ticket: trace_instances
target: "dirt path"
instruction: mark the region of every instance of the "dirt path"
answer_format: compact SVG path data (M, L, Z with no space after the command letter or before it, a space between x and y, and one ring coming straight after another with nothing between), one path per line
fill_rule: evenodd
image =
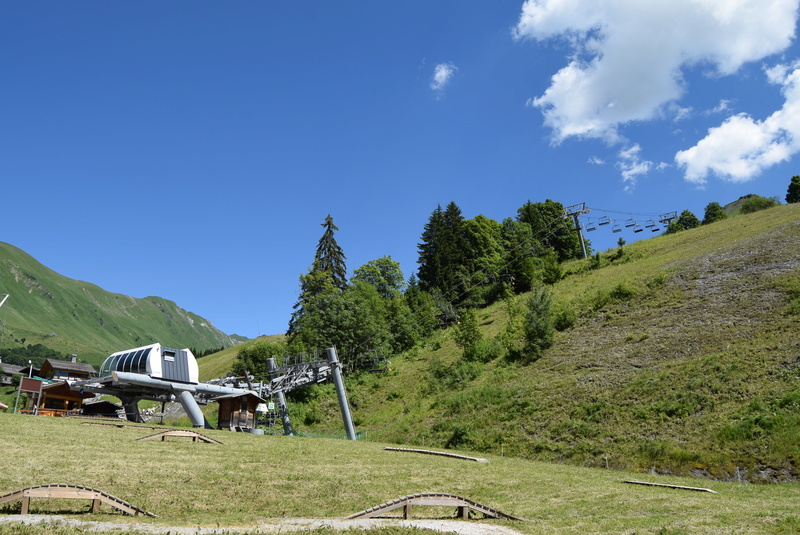
M0 525L16 523L31 525L47 524L76 527L84 531L101 533L130 530L134 530L146 534L201 535L211 535L227 533L247 533L256 532L260 534L277 533L287 534L287 529L305 533L316 528L326 527L341 530L360 528L367 529L374 527L391 526L413 527L448 533L456 533L460 535L521 535L521 533L507 527L493 525L478 521L435 520L427 519L410 520L394 519L355 519L351 520L332 518L289 518L269 520L256 526L246 527L182 527L155 525L143 523L133 523L86 521L60 515L32 515L0 515Z

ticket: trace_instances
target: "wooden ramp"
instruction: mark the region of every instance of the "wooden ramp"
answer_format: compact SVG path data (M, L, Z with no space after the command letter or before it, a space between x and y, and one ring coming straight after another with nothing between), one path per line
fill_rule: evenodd
M92 499L91 513L97 513L101 502L109 505L127 514L135 516L140 514L156 518L155 514L148 512L103 491L85 486L65 484L48 484L28 487L0 496L0 504L22 500L22 507L21 514L28 514L31 497L32 498Z
M184 430L170 430L139 438L136 440L153 440L159 438L163 441L166 441L167 437L190 437L195 442L199 440L208 443L221 444L223 443L194 431Z
M482 513L485 517L512 520L524 520L459 496L441 493L421 493L412 495L404 496L351 515L346 519L363 518L372 518L402 507L404 520L411 518L412 505L457 507L457 517L463 519L469 519L469 509Z
M388 451L403 452L418 453L422 454L443 456L457 459L473 461L481 463L489 463L489 460L484 458L472 457L453 453L436 451L432 450L386 447L385 450Z

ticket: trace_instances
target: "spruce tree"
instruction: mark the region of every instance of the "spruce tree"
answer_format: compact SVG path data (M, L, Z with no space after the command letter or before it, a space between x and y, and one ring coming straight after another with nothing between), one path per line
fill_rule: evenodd
M332 291L341 292L347 288L345 257L343 251L336 241L334 235L334 231L339 230L333 222L333 218L328 214L323 224L320 224L326 228L318 243L313 264L308 273L300 275L300 297L295 305L288 327L287 334L294 335L300 332L303 320L309 313L318 297Z
M425 225L418 248L419 255L418 262L419 266L418 275L419 284L422 289L428 291L437 286L441 269L442 256L441 251L441 244L443 240L444 232L444 223L441 205L437 205L436 209L432 213L428 221Z
M418 279L423 290L430 291L437 288L449 301L456 297L458 287L460 282L459 275L465 263L465 235L464 220L461 210L455 202L450 202L443 211L439 204L430 217L421 237L422 241L418 244L419 258L419 264Z
M788 204L800 202L800 176L797 175L793 176L789 185L785 199Z
M332 285L340 290L344 290L347 286L345 256L341 247L339 246L334 237L334 231L339 230L334 223L332 218L329 213L324 222L320 225L326 228L323 235L320 239L316 250L315 261L315 268L326 273L327 273L331 280Z

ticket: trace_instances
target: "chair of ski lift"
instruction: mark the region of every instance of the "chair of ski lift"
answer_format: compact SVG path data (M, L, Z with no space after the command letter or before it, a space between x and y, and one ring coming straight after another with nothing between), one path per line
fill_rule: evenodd
M645 229L642 226L637 224L634 228L634 232L637 233L641 232Z
M654 220L647 220L645 226L647 228L651 228L655 226L656 226L656 224Z
M593 231L597 228L595 223L593 222L589 222L586 227L586 230L589 231Z
M660 232L658 231L662 230L660 226L654 226L651 228L651 232Z
M633 227L637 225L637 223L634 219L630 219L626 221L625 226L628 228Z
M610 220L609 216L603 216L599 218L598 223L601 226L606 225L611 223L611 218Z
M614 233L618 233L622 231L622 227L617 223L616 222L612 228L612 232Z

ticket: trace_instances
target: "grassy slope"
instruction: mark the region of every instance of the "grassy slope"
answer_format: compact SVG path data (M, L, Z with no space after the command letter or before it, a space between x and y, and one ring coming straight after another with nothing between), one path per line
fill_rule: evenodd
M8 244L0 242L0 292L11 295L0 310L0 319L6 322L3 347L11 347L21 344L24 337L26 345L40 343L66 354L77 353L82 360L97 365L112 352L127 348L158 342L171 347L190 347L205 349L229 346L233 342L207 320L180 308L174 302L158 297L135 298L107 292L95 285L86 282L69 279L49 269L24 252Z
M786 313L792 296L800 297L800 205L790 205L736 218L678 234L653 238L604 254L601 269L591 269L589 260L564 266L570 274L552 289L557 304L580 315L576 326L557 335L555 345L538 361L525 366L499 359L484 365L464 366L447 330L425 347L393 359L389 376L363 375L346 378L357 427L373 440L406 444L456 448L590 466L691 474L725 479L776 480L797 479L800 454L800 372L797 315ZM332 386L325 384L291 409L296 429L334 432L342 427ZM478 312L485 337L499 336L505 328L509 310L525 301L523 295L514 303L501 303Z
M622 484L622 480L632 478L663 483L697 486L696 481L672 477L658 477L527 461L517 458L489 456L490 463L484 464L431 456L388 452L378 443L291 437L275 437L214 431L203 432L223 442L220 446L175 438L167 441L137 441L155 430L88 425L80 420L0 414L0 450L6 460L0 480L0 494L33 485L61 482L98 488L158 515L158 519L123 517L104 505L99 515L81 514L79 519L162 526L255 526L270 519L285 517L342 517L397 497L420 492L442 492L460 495L529 520L525 522L480 521L507 526L524 533L791 533L800 526L796 513L800 503L796 487L707 482L702 485L718 492L713 494ZM86 511L88 503L33 499L32 513ZM453 510L415 508L414 517L451 515ZM23 528L19 531L0 525L0 533L51 533L47 527ZM0 513L19 512L18 502L0 507ZM414 530L397 530L394 535L420 533ZM78 533L77 529L63 528L58 533Z

